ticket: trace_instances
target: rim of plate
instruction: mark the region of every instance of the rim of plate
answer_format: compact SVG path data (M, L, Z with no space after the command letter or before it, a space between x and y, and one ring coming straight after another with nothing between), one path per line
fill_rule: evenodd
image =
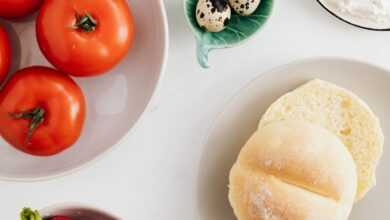
M289 67L290 66L298 65L310 62L329 61L337 61L352 62L367 65L372 67L383 71L389 73L387 74L390 78L390 70L386 68L379 65L370 63L359 59L350 58L338 56L318 56L314 57L293 60L285 64L282 64L265 71L256 76L237 90L232 96L231 95L223 105L222 103L221 109L223 108L217 115L209 127L207 132L201 144L202 150L207 145L211 138L219 122L233 104L236 99L246 90L250 88L256 81L260 80L267 75L273 74ZM198 162L198 167L200 163L201 158Z
M158 2L160 14L162 20L164 33L163 37L164 41L163 57L160 68L160 73L155 86L153 89L152 94L145 108L140 115L140 117L136 120L134 124L124 136L119 139L116 143L91 159L74 167L58 173L50 175L37 177L6 177L0 176L0 181L17 182L32 182L47 181L67 176L90 166L121 145L122 145L123 141L128 138L144 119L146 112L150 109L152 104L159 98L157 92L160 88L164 77L168 59L169 47L169 31L168 20L165 6L163 0L157 0Z
M350 25L363 29L373 31L379 31L377 32L386 31L390 31L390 27L388 28L372 28L365 26L354 23L350 21L346 20L327 7L323 4L323 0L316 0L323 9L324 9L333 16L339 20Z
M96 211L115 219L120 219L119 217L102 209L95 206L89 205L83 203L77 202L64 202L62 203L58 203L39 209L39 211L42 215L42 212L50 212L50 210L58 209L71 208L77 208L91 210Z
M256 76L237 90L233 95L228 98L228 99L222 107L228 107L232 105L234 101L242 92L246 90L258 80L262 79L265 75L269 75L287 68L288 66L292 66L301 64L309 62L324 61L339 61L352 62L367 65L381 70L385 72L388 72L390 77L390 70L386 68L379 65L374 64L358 59L344 57L338 56L315 56L317 57L304 58L300 59L296 59L285 64L282 64L265 71ZM217 123L228 110L230 108L224 108L224 110L220 111L217 115L216 119L212 123L207 133L206 138L204 145L209 140L212 132L215 128Z

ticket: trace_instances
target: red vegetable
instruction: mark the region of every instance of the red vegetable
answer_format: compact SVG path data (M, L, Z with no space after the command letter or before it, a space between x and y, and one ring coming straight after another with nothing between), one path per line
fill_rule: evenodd
M133 19L127 1L123 0L46 0L41 9L36 23L36 30L38 42L41 50L50 63L63 72L76 76L92 76L104 73L114 67L126 55L133 40Z
M9 143L20 150L33 155L42 156L49 156L61 152L76 142L80 135L84 123L85 113L85 102L83 94L78 85L68 76L55 70L44 67L30 67L15 73L0 93L0 135Z
M11 50L9 40L6 32L0 25L0 85L2 82L6 77L9 70L10 65L11 61ZM1 9L1 5L0 7Z
M43 1L44 0L0 0L0 17L7 18L17 18L25 16L30 14L37 10Z

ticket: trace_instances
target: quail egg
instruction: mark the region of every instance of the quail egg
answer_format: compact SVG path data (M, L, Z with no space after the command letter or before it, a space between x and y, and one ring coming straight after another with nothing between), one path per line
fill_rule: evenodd
M245 16L251 15L258 7L261 1L262 0L229 0L229 3L230 5L237 14Z
M205 28L208 32L220 32L225 28L229 21L231 17L231 9L227 1L228 0L199 0L197 4L196 11L196 17L197 21L200 26Z

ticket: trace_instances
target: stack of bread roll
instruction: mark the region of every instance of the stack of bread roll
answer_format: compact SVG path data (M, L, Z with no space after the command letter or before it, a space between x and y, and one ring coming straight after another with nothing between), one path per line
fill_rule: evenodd
M229 199L238 220L347 220L354 203L363 198L366 194L375 184L375 171L382 152L384 140L379 121L367 104L351 92L330 83L319 80L313 80L283 96L271 105L260 121L259 127L242 149L230 172Z

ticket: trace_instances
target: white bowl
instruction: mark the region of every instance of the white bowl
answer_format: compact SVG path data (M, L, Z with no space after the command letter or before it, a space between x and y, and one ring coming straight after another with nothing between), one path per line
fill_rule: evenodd
M228 200L228 174L244 144L257 128L259 120L269 106L282 95L311 79L318 78L332 82L353 92L366 101L380 119L386 141L390 136L390 122L388 118L388 109L390 109L390 102L388 96L390 92L390 72L382 68L359 61L337 58L316 58L292 63L262 74L243 89L235 96L225 110L217 120L205 144L202 159L200 163L198 182L198 199L200 219L207 220L221 219L228 220L236 220ZM373 212L376 219L388 219L388 204L390 204L390 177L386 168L390 167L390 152L387 152L385 146L385 152L382 158L377 171L377 186L370 191L364 199L355 205L349 220L357 220L372 219Z
M30 156L15 149L0 139L0 179L11 180L20 180L24 181L44 179L64 174L74 170L91 161L104 153L119 142L132 128L145 110L152 97L161 78L167 60L168 38L168 31L167 20L162 0L153 1L137 0L129 0L135 22L135 41L126 58L115 68L111 72L97 78L77 78L76 80L82 88L86 96L87 102L87 116L85 126L81 137L74 146L60 154L50 157L38 157ZM35 37L35 27L34 16L24 21L11 23L1 20L1 24L5 25L11 36L14 50L14 57L13 70L32 65L49 65L39 50Z
M56 215L60 215L64 216L69 217L73 220L83 220L87 219L100 220L119 220L120 218L116 216L101 209L94 207L78 203L61 203L44 208L39 211L41 215L44 219L48 217L51 217Z

